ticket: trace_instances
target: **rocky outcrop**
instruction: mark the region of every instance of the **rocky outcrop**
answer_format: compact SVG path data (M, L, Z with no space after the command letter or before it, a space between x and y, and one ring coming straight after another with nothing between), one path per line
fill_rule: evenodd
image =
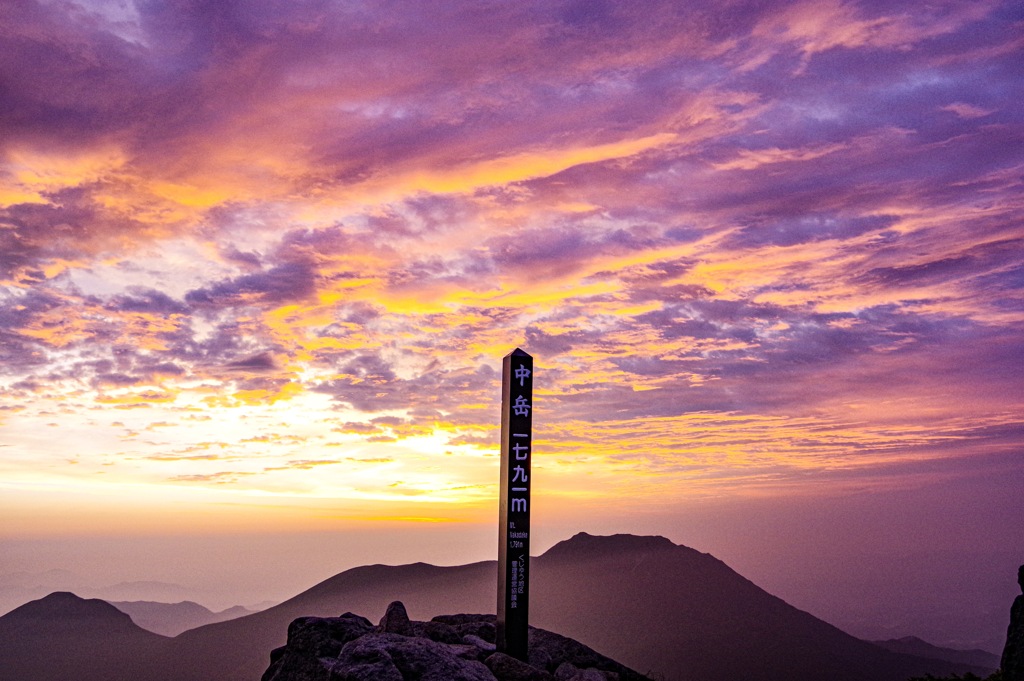
M1016 597L1011 607L1010 623L1007 632L1007 638L1001 660L1001 667L1004 681L1024 681L1024 564L1018 569L1018 582L1023 594Z
M390 604L379 625L375 626L367 619L351 613L329 618L305 617L294 620L289 627L287 644L271 652L271 663L261 681L651 681L646 677L576 641L542 629L531 628L529 634L529 659L522 661L495 650L495 617L491 615L461 615L439 616L428 622L410 621L402 602Z

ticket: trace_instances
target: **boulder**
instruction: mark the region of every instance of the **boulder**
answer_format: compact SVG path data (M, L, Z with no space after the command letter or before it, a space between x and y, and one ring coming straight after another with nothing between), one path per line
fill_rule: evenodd
M467 644L472 645L487 653L491 653L496 651L496 647L493 642L487 641L480 637L472 634L468 634L463 637L463 642Z
M546 671L502 652L494 652L484 662L498 681L554 681L554 677Z
M1007 632L1007 638L1001 659L1001 666L1003 681L1024 681L1024 564L1018 569L1018 582L1023 594L1016 597L1011 607L1010 621Z
M432 621L428 622L419 622L411 623L411 627L412 635L424 637L440 643L455 644L462 643L464 636L453 626L437 622Z
M492 615L460 614L458 615L444 615L434 617L431 621L452 626L462 636L471 635L476 636L485 641L495 644L496 636L496 617Z
M600 670L594 668L584 669L579 669L569 662L563 662L557 669L554 676L556 681L620 681L620 677L616 672Z
M384 615L379 624L380 631L387 633L391 633L403 635L412 635L412 626L405 607L403 603L398 600L389 604Z
M338 618L305 617L294 620L288 627L288 645L271 651L271 664L263 676L263 681L271 681L275 679L287 679L291 681L320 681L324 678L323 666L319 660L337 658L346 644L374 631L374 627L367 619L351 613L346 613Z

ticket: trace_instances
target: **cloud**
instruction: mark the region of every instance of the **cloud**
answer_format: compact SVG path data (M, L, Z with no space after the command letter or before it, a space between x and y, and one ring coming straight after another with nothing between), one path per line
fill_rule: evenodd
M188 310L185 305L173 299L163 292L152 289L145 289L141 287L131 288L128 295L120 295L112 297L106 307L112 311L142 313L153 313L165 316L177 314L186 314Z
M278 471L285 470L311 470L320 466L335 465L343 462L336 460L290 460L283 466L268 467L263 470L266 472Z
M170 477L167 481L178 483L199 483L219 485L227 485L232 484L247 476L255 475L255 473L242 471L220 471L220 472L205 474L186 474Z
M227 363L227 368L232 371L239 371L247 373L256 372L272 371L277 368L273 356L268 353L261 353L247 358Z
M313 279L315 275L309 264L297 263L287 263L261 272L243 275L235 279L219 282L207 288L190 291L186 296L186 302L196 306L224 306L242 304L278 303L286 301L298 301L311 295L316 290Z
M917 43L957 31L966 25L985 18L994 9L995 3L979 3L968 8L950 3L940 4L923 13L907 10L901 11L899 6L884 5L885 12L873 12L868 3L857 3L835 0L825 3L795 3L762 19L751 33L755 37L795 48L801 56L800 74L814 55L838 49L858 49L905 50ZM744 65L745 69L753 68L770 58L769 52L760 54Z
M989 110L964 102L955 102L940 108L945 111L949 111L955 114L961 118L970 119L985 117L993 113L993 110Z
M5 150L28 143L59 144L73 149L86 147L120 131L153 94L144 85L151 74L141 48L105 31L93 21L86 10L74 5L64 8L37 2L26 2L8 6L4 12L9 37L5 44L2 71L7 102L1 124L10 134L5 137Z
M442 3L424 7L303 2L260 6L185 1L94 9L23 1L0 10L7 33L0 64L8 105L0 120L0 407L23 444L55 414L105 423L110 406L133 434L157 422L190 427L160 429L169 444L130 443L132 455L161 468L119 475L277 491L288 471L321 470L324 485L352 494L345 463L394 463L410 495L434 485L434 458L458 452L459 489L484 484L482 457L493 450L502 354L520 345L538 358L538 434L567 470L585 464L598 475L629 471L621 485L672 487L690 475L730 489L814 477L813 471L906 464L905 458L950 455L959 436L980 450L1012 442L1020 392L1009 371L1021 348L1020 40L1010 3L787 2L780 5L658 2ZM202 467L229 454L195 447L221 439L257 461L248 475ZM336 459L299 452L316 445L344 448Z
M500 379L493 366L484 364L473 368L449 369L436 365L413 377L405 378L398 376L387 362L377 355L363 355L355 359L340 370L338 378L322 383L314 388L317 392L329 394L337 401L365 412L379 412L397 409L426 409L431 414L437 413L456 423L473 423L460 414L460 407L468 403L493 403L495 383ZM374 425L397 426L399 422L384 420L373 420Z
M888 286L910 286L960 280L971 277L979 271L989 272L1011 266L1018 261L1019 250L1024 243L1020 240L1012 239L978 244L956 254L940 259L917 263L887 267L872 268L862 276L865 281Z

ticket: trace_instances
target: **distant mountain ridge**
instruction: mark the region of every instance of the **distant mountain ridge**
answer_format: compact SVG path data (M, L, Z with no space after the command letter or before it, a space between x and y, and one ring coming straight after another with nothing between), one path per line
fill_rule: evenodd
M876 645L895 652L977 666L977 667L995 669L999 667L1000 661L1000 656L980 649L966 650L958 650L936 646L914 636L908 636L897 639L892 639L881 641L871 641Z
M219 612L214 612L201 605L191 601L184 601L176 603L164 603L148 601L107 601L119 610L129 615L135 624L149 631L166 636L173 637L185 631L208 624L220 622L255 613L239 605Z
M123 581L115 584L97 585L93 581L67 570L51 570L41 573L17 572L0 575L0 616L27 602L38 599L55 592L72 592L84 598L124 602L145 600L172 603L194 598L193 591L181 585L156 581Z
M627 535L600 537L579 533L532 560L531 624L572 638L643 673L670 681L820 681L902 681L912 676L974 673L985 676L992 669L893 652L853 637L763 591L716 558L662 538ZM123 641L124 668L134 669L134 681L254 681L267 669L270 651L285 644L289 624L298 617L335 617L345 612L359 612L378 619L391 601L402 600L413 618L425 621L440 613L495 611L496 562L489 561L443 568L422 563L396 566L371 565L347 570L274 607L261 612L187 631L172 639L158 638L135 641L141 628ZM5 645L0 652L0 670L12 656L42 656L38 640L25 642L6 626L14 612L0 619ZM0 671L0 681L57 681L68 676L12 677ZM76 674L75 681L110 681L117 676Z

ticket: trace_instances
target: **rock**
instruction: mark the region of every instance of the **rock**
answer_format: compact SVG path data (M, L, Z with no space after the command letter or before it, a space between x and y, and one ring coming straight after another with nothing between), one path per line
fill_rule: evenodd
M580 670L595 669L599 671L616 674L621 681L644 681L647 677L595 651L582 643L549 631L531 627L529 633L529 661L536 666L544 666L550 671L556 671L562 663L568 662ZM605 679L612 678L606 675Z
M496 625L492 622L478 622L459 625L454 628L463 636L472 635L492 644L496 642Z
M323 658L337 658L345 644L374 631L373 625L364 618L348 612L338 618L305 617L294 620L288 628L288 645L271 651L271 664L262 677L263 681L282 679L293 681L319 680L323 678L324 672L319 660Z
M569 681L619 681L619 676L614 672L592 669L585 670L582 670Z
M325 671L330 681L403 681L402 674L386 649L379 645L381 637L399 636L395 634L369 634L344 649L338 659L332 660L320 659L322 679Z
M557 681L632 681L651 681L645 677L575 641L541 629L530 628L530 660L522 661L494 649L494 615L460 615L436 617L429 622L410 621L402 603L397 601L389 605L377 628L366 619L350 613L337 618L304 617L294 620L289 627L287 645L272 651L270 664L262 679L266 681Z
M494 652L493 649L489 651L481 648L475 645L463 643L464 644L449 644L449 647L454 651L456 655L464 659L473 660L482 662L490 655Z
M554 681L554 677L550 673L502 652L495 652L485 659L485 663L498 681Z
M438 622L432 621L430 622L418 622L412 623L412 630L416 636L424 637L441 643L454 644L459 644L463 642L463 635L453 626Z
M614 672L597 670L593 668L581 670L569 662L564 662L558 666L554 676L557 681L619 681L619 675Z
M431 621L451 625L461 636L474 635L492 644L496 639L495 615L490 615L461 614L459 615L446 615L434 617Z
M421 681L493 681L493 677L482 662L460 658L450 646L427 639L387 633L375 633L366 635L346 645L337 659L332 661L329 667L331 681L401 681L405 679L417 679Z
M481 650L488 653L497 651L494 642L487 641L478 636L472 634L468 634L462 638L464 643L475 646Z
M554 673L556 681L570 681L570 679L574 678L580 670L576 666L569 662L561 662Z
M577 667L569 662L562 662L557 668L554 673L555 681L570 681L579 671Z
M384 615L379 624L380 631L387 633L392 633L402 635L413 635L411 623L403 603L398 600L389 604Z
M496 616L488 614L457 614L455 615L443 615L435 616L431 621L457 626L467 624L475 624L481 622L489 622L493 624L496 620Z
M1003 681L1024 681L1024 564L1018 569L1018 582L1023 594L1016 597L1011 607L1010 621L1007 632L1007 638L1001 659L1001 666Z

